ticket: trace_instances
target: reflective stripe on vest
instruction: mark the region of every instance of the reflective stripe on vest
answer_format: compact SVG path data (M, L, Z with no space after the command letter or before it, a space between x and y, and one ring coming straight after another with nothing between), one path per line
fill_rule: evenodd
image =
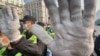
M27 40L29 40L36 44L37 42L37 37L34 35L33 35Z
M22 53L18 52L15 56L22 56Z
M54 37L55 33L53 32L48 34L54 39Z
M2 47L0 50L0 56L3 56L3 54L6 50L6 47Z
M28 40L29 40L36 44L37 43L37 39L36 35L32 35ZM25 30L22 32L22 36L26 38L25 32L27 32L27 30Z
M36 35L32 35L28 40L29 40L36 44L37 43L37 39ZM22 36L26 38L25 32L27 32L27 30L25 30L22 32ZM22 53L18 52L15 56L22 56Z
M24 30L21 35L24 37L26 37L25 32L27 32L27 30Z

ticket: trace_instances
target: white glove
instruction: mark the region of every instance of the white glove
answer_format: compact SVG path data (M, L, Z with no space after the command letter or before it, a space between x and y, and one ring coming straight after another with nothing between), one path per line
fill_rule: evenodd
M41 25L36 24L32 25L31 29L29 30L38 37L39 37L40 40L45 40L41 42L45 43L47 45L49 45L52 41L53 40L51 36L49 35L48 34L43 28L44 27L39 26Z
M7 8L3 8L1 12L0 10L0 15L3 15L2 16L2 18L0 18L0 21L2 21L2 24L0 24L0 31L6 35L10 40L11 42L19 40L21 37L21 35L19 31L20 24L19 23L19 19L16 11L15 8L9 7L5 7ZM2 13L2 14L1 14L1 13Z
M5 30L6 29L6 25L4 19L5 21L4 16L1 8L0 10L0 33L1 31L1 30Z
M93 51L94 44L93 43L93 37L94 25L96 8L94 7L96 7L95 4L95 0L84 0L85 6L83 15L82 16L81 4L81 0L58 0L58 3L59 7L58 9L54 0L44 0L48 9L50 16L51 22L54 28L55 36L54 40L48 45L53 53L54 56L90 56ZM46 35L41 29L37 31L37 33L38 38L42 40L42 43L43 41L46 45L48 40L47 37L43 36ZM42 35L41 36L42 31L44 35ZM34 31L33 29L32 33ZM39 33L40 36L38 36ZM47 40L45 40L46 38ZM36 33L36 30L35 31Z

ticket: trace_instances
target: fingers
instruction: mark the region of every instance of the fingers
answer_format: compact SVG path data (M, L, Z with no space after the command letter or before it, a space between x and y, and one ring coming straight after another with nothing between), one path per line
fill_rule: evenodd
M70 12L70 20L73 21L77 21L81 20L82 16L81 4L81 0L69 0L69 4Z
M85 26L89 27L90 25L90 27L94 25L95 18L96 8L96 0L84 0L84 13L83 22L84 26Z
M12 17L10 18L13 19L13 16L11 7L8 7L6 8L8 16Z
M62 21L69 21L70 20L70 16L69 9L68 0L58 0L59 6L59 10L60 14L59 12L60 16L61 20L60 18L61 22L62 24Z
M4 30L6 27L4 19L5 21L4 16L4 15L1 9L0 12L0 30L1 32L4 31Z
M54 0L44 0L49 12L50 18L53 25L54 26L58 24L60 24L59 14L57 6Z
M3 14L1 8L0 10L0 31L1 33L2 27L2 25L1 25L4 21L3 18ZM2 34L0 34L0 35L1 35Z
M4 16L1 8L0 11L0 22L1 20L0 24L4 18Z
M14 19L14 25L16 25L16 27L17 29L20 28L20 22L19 22L19 17L18 17L18 14L16 8L13 7L11 8L12 9L13 19ZM17 27L18 27L18 28Z
M3 9L3 10L5 18L5 20L13 20L13 17L11 7L8 6Z
M19 19L18 16L17 11L16 13L17 10L13 7L7 6L7 7L3 9L4 14L6 18L6 19L10 20Z
M12 14L14 19L19 19L18 14L16 8L12 7L11 10L12 8Z
M13 7L7 6L7 7L3 9L5 20L6 23L7 21L7 24L13 21L18 24L19 24L19 20L18 15L15 8Z

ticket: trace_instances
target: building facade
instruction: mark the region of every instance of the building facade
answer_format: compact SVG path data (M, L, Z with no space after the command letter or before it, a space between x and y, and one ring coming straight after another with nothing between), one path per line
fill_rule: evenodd
M1 8L3 6L8 6L15 7L17 10L19 17L19 19L22 19L23 15L23 7L25 3L24 4L24 0L0 0L0 4Z
M44 0L33 0L30 2L26 3L24 9L25 7L25 15L29 15L34 16L37 20L38 21L45 22L43 23L48 23L48 19L49 15L48 17L48 12L46 7L44 3Z

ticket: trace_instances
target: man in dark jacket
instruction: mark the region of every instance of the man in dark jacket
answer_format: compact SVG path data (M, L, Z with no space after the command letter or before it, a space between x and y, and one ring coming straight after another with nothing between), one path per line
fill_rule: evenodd
M46 45L41 42L37 37L37 36L31 33L29 29L30 29L33 24L35 24L36 20L33 16L29 16L28 15L24 16L23 20L21 20L24 24L24 28L25 28L22 33L23 37L24 37L32 42L41 48L42 49L38 51L42 51L42 52L41 56L46 56ZM32 54L32 56L33 56L33 55Z

